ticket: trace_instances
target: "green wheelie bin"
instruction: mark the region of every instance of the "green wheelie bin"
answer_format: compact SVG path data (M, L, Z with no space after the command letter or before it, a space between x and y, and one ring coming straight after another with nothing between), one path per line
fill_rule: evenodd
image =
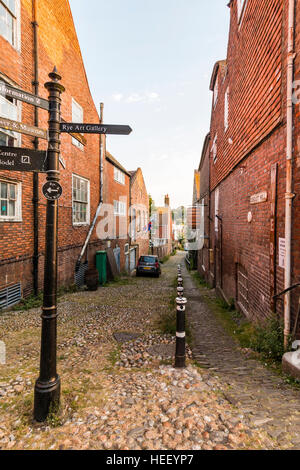
M99 274L99 281L100 285L105 285L107 281L107 255L106 251L97 251L96 254L96 268Z

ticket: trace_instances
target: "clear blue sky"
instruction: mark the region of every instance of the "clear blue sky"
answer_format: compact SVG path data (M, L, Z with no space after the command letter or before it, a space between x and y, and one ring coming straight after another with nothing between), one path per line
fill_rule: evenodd
M163 205L164 194L169 194L173 208L183 205L190 205L192 201L193 170L198 167L204 138L209 129L211 104L211 93L209 89L209 82L214 63L226 57L229 17L228 0L87 0L70 0L72 10L93 98L98 108L101 101L105 103L104 118L105 124L129 124L133 129L131 136L108 136L108 150L130 171L140 166L143 171L148 191L155 200L156 205Z

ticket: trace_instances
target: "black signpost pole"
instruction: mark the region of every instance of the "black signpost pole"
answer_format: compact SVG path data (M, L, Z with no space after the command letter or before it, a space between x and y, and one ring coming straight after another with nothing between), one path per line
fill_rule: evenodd
M45 263L44 276L44 296L42 312L41 354L40 359L40 375L35 385L34 408L34 417L36 421L41 422L45 421L50 411L54 412L58 409L60 400L60 379L57 373L56 364L57 320L57 240L58 218L58 198L54 191L53 199L47 199L46 238ZM51 81L44 84L49 93L49 134L47 184L52 183L54 187L59 185L60 125L61 120L60 116L61 95L64 91L64 87L59 82L61 79L55 67L53 72L49 74Z

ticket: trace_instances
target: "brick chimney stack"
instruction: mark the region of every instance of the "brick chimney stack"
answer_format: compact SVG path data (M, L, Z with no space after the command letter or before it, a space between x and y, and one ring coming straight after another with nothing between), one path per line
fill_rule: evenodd
M165 198L165 207L169 207L170 205L170 199L168 195L166 195Z

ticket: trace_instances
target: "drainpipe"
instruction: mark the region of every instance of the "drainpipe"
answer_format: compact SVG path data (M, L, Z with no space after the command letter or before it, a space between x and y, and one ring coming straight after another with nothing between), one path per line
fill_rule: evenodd
M37 296L38 294L39 254L39 206L39 176L38 172L33 172L33 207L34 229L34 243L33 266L33 281L34 295ZM37 0L33 0L33 19L32 23L33 29L33 43L34 75L34 79L32 82L34 89L34 94L39 96L39 73L38 50L38 34L37 11ZM39 116L38 107L34 107L34 125L39 128ZM39 147L39 140L36 136L34 140L34 147L37 151Z
M128 234L129 236L129 245L131 249L132 241L132 232L131 234L132 229L131 225L132 219L132 195L131 178L133 177L130 177L129 182L129 225L130 229Z
M80 267L81 261L85 253L96 223L99 216L100 212L103 202L103 183L104 161L105 139L105 135L100 135L100 201L95 214L93 221L91 225L86 239L84 245L78 258L76 264L75 270L78 271ZM104 123L103 122L103 115L104 105L102 102L100 105L100 124Z
M288 45L287 68L287 146L286 169L286 190L285 199L286 203L285 218L286 259L285 262L285 289L288 289L291 285L291 256L292 234L292 201L295 196L292 192L292 166L293 144L293 104L292 100L293 90L294 62L295 55L294 48L294 34L295 12L295 0L289 0L288 21ZM288 343L291 327L291 294L289 290L285 295L284 302L284 344L286 351L288 347Z

